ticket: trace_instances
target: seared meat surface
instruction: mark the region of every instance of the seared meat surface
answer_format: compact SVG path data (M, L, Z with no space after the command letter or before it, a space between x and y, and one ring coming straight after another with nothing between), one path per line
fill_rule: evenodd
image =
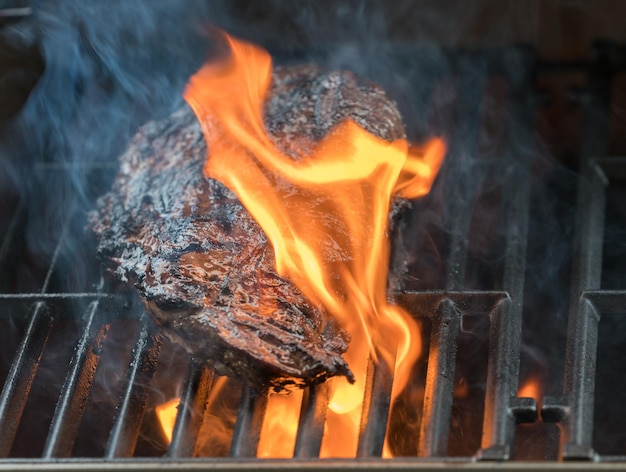
M349 341L330 315L308 301L293 284L276 274L273 250L262 230L233 193L217 181L203 177L202 169L208 152L201 128L192 111L186 105L165 120L148 123L141 128L120 160L120 168L111 192L100 198L89 222L99 238L98 252L105 268L120 282L135 285L147 311L167 336L184 344L191 354L205 358L218 373L240 378L252 385L280 388L313 384L335 375L353 376L342 357ZM300 159L339 122L349 117L369 131L388 141L404 137L404 128L397 108L376 85L361 81L349 72L326 72L314 66L275 68L271 92L265 106L265 126L278 148L295 159Z

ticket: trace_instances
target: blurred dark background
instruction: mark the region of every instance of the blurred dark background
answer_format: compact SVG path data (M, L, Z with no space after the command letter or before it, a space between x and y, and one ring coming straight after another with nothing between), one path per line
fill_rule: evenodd
M0 5L0 69L1 85L0 118L4 123L19 110L44 69L45 63L42 53L55 30L48 17L56 12L58 21L82 31L87 40L95 22L104 22L111 38L121 31L125 36L131 28L140 33L150 26L161 27L157 43L163 50L151 52L168 60L167 51L182 33L174 30L177 24L181 30L192 21L199 27L215 23L236 35L259 43L272 51L305 51L351 44L356 48L371 47L387 42L397 45L433 45L451 47L498 47L518 43L526 43L535 47L540 56L548 59L571 60L587 58L592 40L605 39L626 42L626 5L621 0L532 0L527 2L482 0L467 1L403 0L395 2L375 1L316 1L286 2L275 0L260 2L245 0L137 1L132 9L120 1L110 1L104 7L93 1L57 0L1 0ZM142 9L153 10L157 14L141 16L136 13ZM157 16L159 11L171 15L167 22ZM129 42L126 48L148 45ZM194 52L199 48L199 39L195 37ZM146 25L142 20L161 24Z
M396 72L388 58L390 50L401 48L492 48L521 43L532 45L541 58L563 61L586 60L589 56L592 42L600 38L626 43L626 4L620 0L467 1L406 0L396 1L302 1L298 2L234 0L194 0L184 1L144 0L133 2L84 0L0 0L0 142L4 161L11 157L19 163L37 156L78 154L111 156L118 153L139 124L149 118L167 113L177 102L186 79L207 55L212 41L208 25L217 25L236 35L259 43L277 55L306 55L319 50L332 51L330 64L350 67L366 75ZM103 134L97 129L102 122L110 128L107 118L119 124L107 136L79 149L68 150L68 133ZM92 112L84 111L87 100ZM76 125L77 116L84 124Z

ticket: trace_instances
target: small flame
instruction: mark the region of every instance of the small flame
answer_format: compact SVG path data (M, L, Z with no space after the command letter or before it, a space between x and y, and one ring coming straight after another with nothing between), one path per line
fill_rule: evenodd
M171 441L180 402L180 398L174 398L155 407L156 414L167 442L169 444Z
M541 382L539 378L535 376L532 376L524 382L518 391L518 398L533 398L539 403L542 396L542 386Z
M420 353L421 347L417 324L404 310L387 302L386 291L389 257L387 233L388 214L393 194L412 199L428 193L443 159L446 146L441 139L433 139L422 148L412 148L404 139L388 142L371 134L349 119L340 123L320 142L306 159L295 161L277 149L264 129L263 106L271 81L271 59L267 52L253 45L227 37L232 55L224 61L207 63L191 79L184 95L201 123L210 152L204 167L205 176L219 180L232 190L263 229L274 249L278 274L292 281L310 300L325 307L350 334L351 342L345 357L356 378L354 385L343 378L332 379L332 392L321 455L327 457L354 457L356 450L368 357L395 366L392 398L396 397L408 381L410 370ZM258 452L259 457L282 457L293 452L292 441L283 438L293 436L298 420L299 402L292 395L270 398L268 420L276 423L271 432L264 433ZM341 257L331 256L329 248L340 249ZM271 445L270 436L279 444ZM279 435L277 428L286 430Z
M198 440L206 449L221 450L229 450L236 416L236 411L232 411L224 402L224 398L236 396L240 393L233 386L229 378L221 376L216 379L211 388L205 406L202 425ZM168 445L171 441L181 399L177 397L156 406L155 410L164 438Z

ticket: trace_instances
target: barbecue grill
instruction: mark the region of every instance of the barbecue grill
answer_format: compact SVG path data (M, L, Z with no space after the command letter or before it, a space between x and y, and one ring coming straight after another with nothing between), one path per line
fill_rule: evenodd
M587 61L543 60L530 45L435 51L395 47L393 63L408 64L401 83L386 84L398 99L414 138L439 133L449 140L449 153L431 194L417 202L394 236L394 244L412 250L402 291L393 295L421 324L424 349L411 382L424 388L419 398L401 397L397 405L390 404L393 373L386 364L369 364L356 460L318 459L329 397L324 383L304 391L293 460L255 460L268 392L235 385L236 417L225 449L210 454L202 445L207 435L207 402L219 378L200 359L190 358L158 332L133 293L110 283L101 275L93 238L84 230L86 208L109 186L116 164L34 162L27 192L7 189L0 220L0 469L235 469L279 468L296 469L429 469L461 468L469 470L551 468L622 468L626 460L626 427L613 417L620 414L619 361L626 353L619 331L625 329L626 295L622 273L623 181L626 177L626 160L618 155L621 117L612 112L619 103L620 74L626 67L626 46L608 41L596 42ZM548 156L550 118L565 106L570 107L580 147L559 162ZM154 407L175 396L182 398L170 443L162 436ZM386 433L398 458L381 460ZM522 387L534 378L539 386L535 397L524 397ZM88 184L86 194L74 195L77 172ZM297 53L276 51L277 61L292 62ZM318 61L324 61L328 53L317 50ZM557 262L545 258L558 252Z

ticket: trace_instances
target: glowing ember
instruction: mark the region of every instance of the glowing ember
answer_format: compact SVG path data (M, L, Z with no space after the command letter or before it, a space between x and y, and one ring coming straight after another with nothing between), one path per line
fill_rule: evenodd
M175 398L157 406L155 410L163 433L168 443L171 441L176 419L180 398Z
M389 255L387 233L388 215L393 195L414 198L428 193L444 157L445 145L440 139L433 139L422 148L410 148L406 140L386 141L371 134L349 119L341 123L315 147L310 156L300 162L280 153L264 130L262 109L271 81L271 59L266 52L255 46L228 38L232 54L227 60L206 64L190 81L184 95L202 125L209 151L204 170L206 176L219 180L232 190L261 226L273 246L278 273L289 279L312 301L323 306L350 333L351 341L345 358L357 378L353 386L343 378L332 379L332 393L321 455L325 457L354 457L356 450L368 356L395 367L392 399L405 387L412 366L420 353L420 338L416 323L403 309L388 303L386 295ZM293 393L290 397L271 397L258 452L259 457L284 457L292 454L300 404ZM343 257L329 257L329 248L340 248Z

